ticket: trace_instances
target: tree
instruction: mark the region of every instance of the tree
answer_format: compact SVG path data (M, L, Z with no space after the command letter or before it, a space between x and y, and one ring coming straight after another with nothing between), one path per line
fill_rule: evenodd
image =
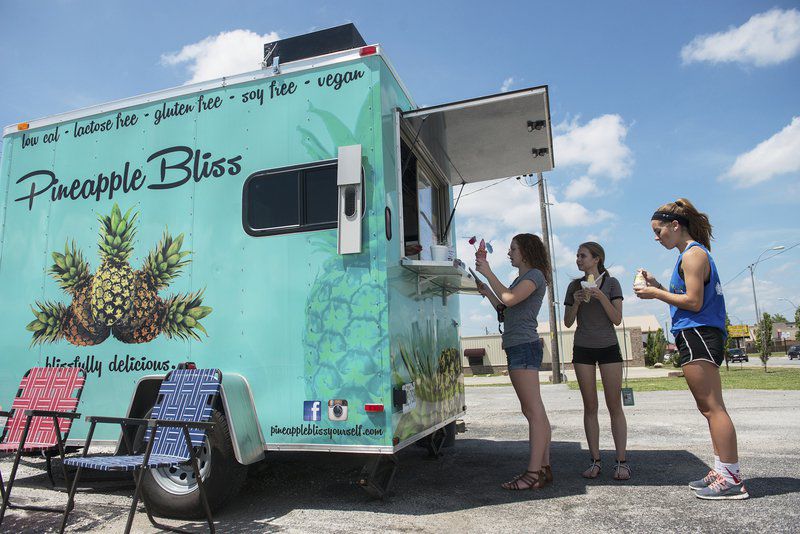
M798 307L795 311L795 317L794 315L795 324L799 329L800 327L800 307Z
M779 313L776 313L771 316L773 323L787 323L789 322L785 316Z
M764 365L765 373L767 369L767 362L771 353L770 348L773 323L771 316L767 313L764 313L762 319L758 325L756 333L756 340L761 359Z
M655 332L649 332L646 340L645 359L645 364L650 367L656 363L661 362L666 348L667 342L662 331L659 327Z

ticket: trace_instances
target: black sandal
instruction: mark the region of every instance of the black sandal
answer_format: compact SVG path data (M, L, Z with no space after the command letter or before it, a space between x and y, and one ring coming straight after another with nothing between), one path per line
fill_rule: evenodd
M613 479L619 481L625 481L630 480L632 475L632 471L631 466L627 465L626 460L619 461L619 460L615 463ZM626 469L628 476L627 478L620 478L619 473L620 475L620 469Z
M592 462L587 470L591 472L594 468L598 468L594 476L583 474L582 472L582 476L587 479L593 479L597 478L600 474L602 470L601 459L596 459L592 458Z
M501 487L508 490L537 490L542 488L545 484L542 471L527 471L517 476L510 481L503 483ZM523 487L521 483L527 484Z

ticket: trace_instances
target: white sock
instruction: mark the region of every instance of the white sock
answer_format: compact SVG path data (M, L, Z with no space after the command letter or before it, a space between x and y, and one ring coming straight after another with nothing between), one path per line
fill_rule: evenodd
M741 483L741 477L740 470L738 462L734 463L728 463L720 462L720 466L721 470L719 472L720 474L729 484L734 485Z
M717 473L721 473L722 470L720 457L716 455L714 455L714 469Z

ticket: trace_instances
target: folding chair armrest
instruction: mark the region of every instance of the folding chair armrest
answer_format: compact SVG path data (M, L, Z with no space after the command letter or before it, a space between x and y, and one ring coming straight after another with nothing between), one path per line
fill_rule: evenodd
M149 426L183 427L204 429L209 430L213 428L216 422L210 421L195 422L189 421L168 420L158 419L153 420L149 420Z
M144 426L149 424L149 419L133 418L111 417L105 416L87 416L85 421L92 423L126 424L127 425L137 425Z
M76 419L80 418L81 414L76 412L67 412L44 410L27 409L23 412L26 417L30 416L37 417L54 417L72 419Z

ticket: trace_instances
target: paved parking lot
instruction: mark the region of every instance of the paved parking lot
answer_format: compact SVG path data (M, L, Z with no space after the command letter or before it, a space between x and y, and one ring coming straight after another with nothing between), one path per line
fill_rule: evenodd
M511 492L500 489L499 484L526 466L525 428L511 387L467 387L467 431L439 460L429 460L424 450L413 446L401 452L394 495L384 501L371 500L354 483L363 460L355 455L275 454L251 473L241 497L216 516L218 532L384 532L520 531L621 532L683 531L796 532L800 519L800 454L797 444L800 433L800 391L727 391L726 400L739 432L741 463L752 498L746 501L710 502L696 499L684 483L705 474L711 456L705 421L696 411L687 391L637 393L635 406L628 408L630 456L634 479L624 484L611 480L612 452L604 450L606 467L598 479L590 482L578 476L589 461L584 443L579 393L561 385L544 385L543 394L553 425L553 467L556 484L539 492ZM99 484L80 493L69 531L116 532L123 529L131 492L129 484L106 483L102 493ZM44 462L27 462L14 493L18 499L58 505L65 496L50 489L40 470ZM10 510L1 527L6 532L47 532L58 524L54 515ZM601 409L602 445L606 450L612 445L606 415ZM154 532L143 513L134 522L137 532ZM171 525L203 529L203 524L172 521ZM0 464L6 477L10 469L9 459Z

